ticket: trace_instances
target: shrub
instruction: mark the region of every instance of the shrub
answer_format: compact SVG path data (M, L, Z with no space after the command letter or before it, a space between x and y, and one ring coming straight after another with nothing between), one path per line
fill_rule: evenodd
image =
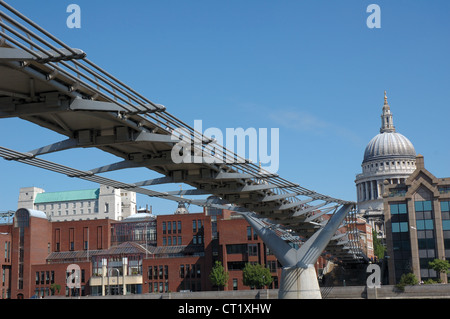
M410 285L417 285L419 282L416 276L412 273L407 273L409 274L403 274L401 277L400 281L396 286L399 290L404 291L405 286Z

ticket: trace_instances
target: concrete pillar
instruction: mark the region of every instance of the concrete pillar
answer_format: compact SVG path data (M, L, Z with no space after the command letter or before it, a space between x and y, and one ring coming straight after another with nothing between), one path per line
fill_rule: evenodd
M126 281L125 279L127 275L128 265L128 259L127 257L123 257L122 261L123 267L122 285L123 295L126 295Z
M377 197L378 199L382 198L382 183L378 180L376 181L377 187L378 197Z
M319 285L317 280L317 276L316 271L313 265L308 265L308 268L289 267L285 267L282 269L282 273L280 282L279 295L278 294L279 299L320 299L322 298Z
M106 292L105 293L107 270L107 259L102 259L102 292L102 296L105 296Z
M368 182L364 182L365 190L365 200L369 200L370 199L369 194Z
M368 182L370 183L371 195L371 200L375 199L376 198L375 195L375 191L373 181Z

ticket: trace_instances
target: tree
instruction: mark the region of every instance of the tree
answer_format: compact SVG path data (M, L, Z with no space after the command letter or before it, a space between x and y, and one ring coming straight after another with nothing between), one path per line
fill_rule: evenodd
M214 266L213 267L209 276L209 278L213 285L218 287L218 289L227 285L229 277L229 273L227 272L220 261L216 261Z
M374 255L377 256L378 260L380 260L384 259L384 255L386 250L386 248L382 243L381 238L380 240L377 236L377 232L374 229L372 233L373 237Z
M449 261L445 260L437 259L432 260L434 261L429 262L429 267L430 267L434 270L439 273L443 273L445 274L450 272L449 267L450 269L450 265Z
M409 274L402 274L400 281L396 286L396 287L402 291L404 291L405 286L408 285L417 285L419 282L416 276L412 273L407 273Z
M259 289L272 283L273 279L268 268L264 267L260 264L255 264L247 263L243 270L243 282L245 286L255 287Z
M52 292L52 296L53 295L55 294L55 290L57 295L58 293L59 294L61 287L59 284L54 284L56 283L52 284L51 284L50 288Z

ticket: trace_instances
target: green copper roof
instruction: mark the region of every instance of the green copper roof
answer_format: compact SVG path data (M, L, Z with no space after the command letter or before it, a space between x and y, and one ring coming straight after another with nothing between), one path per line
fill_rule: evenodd
M35 204L46 203L57 202L76 201L83 200L98 199L99 195L100 189L96 189L82 190L71 191L57 192L46 192L37 194L35 201Z

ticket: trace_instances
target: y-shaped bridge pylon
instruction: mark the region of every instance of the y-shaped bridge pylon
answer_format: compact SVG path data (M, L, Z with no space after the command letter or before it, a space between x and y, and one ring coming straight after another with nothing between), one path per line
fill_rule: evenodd
M321 294L314 265L334 235L353 206L352 204L346 204L341 207L331 218L323 228L317 231L298 249L291 246L264 223L254 214L250 213L242 213L243 216L274 254L283 267L279 293L279 299L321 299Z

